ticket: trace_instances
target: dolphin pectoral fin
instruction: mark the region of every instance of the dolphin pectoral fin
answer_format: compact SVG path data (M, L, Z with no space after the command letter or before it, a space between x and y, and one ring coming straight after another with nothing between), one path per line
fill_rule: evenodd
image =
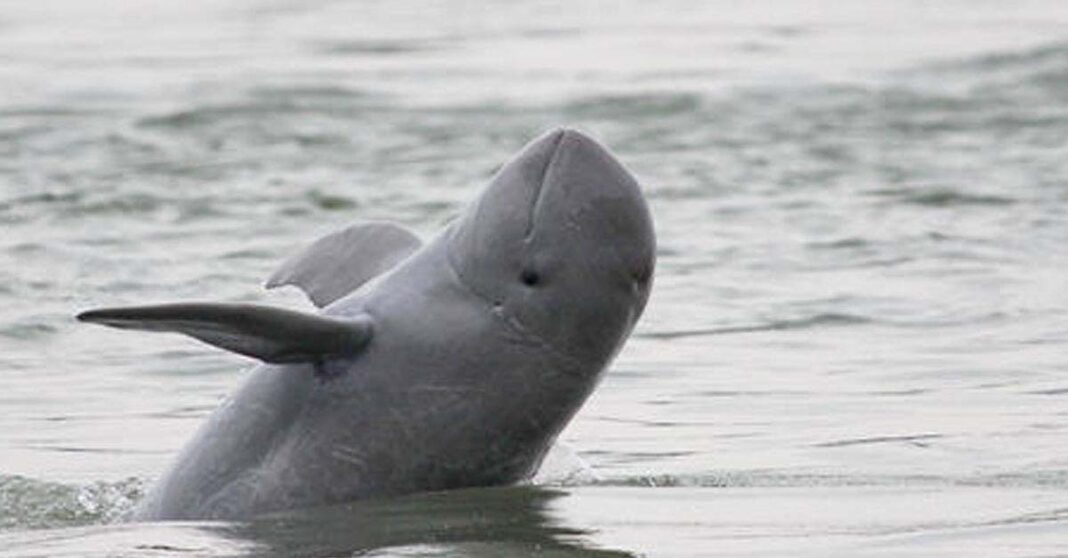
M177 303L171 304L89 310L77 315L77 320L120 328L181 333L218 347L270 363L285 363L308 362L318 365L331 357L357 355L373 337L373 326L370 316L364 315L342 319L252 304L220 303Z
M367 281L391 268L420 247L421 242L413 233L397 225L386 223L369 223L352 226L320 238L302 251L295 254L286 260L267 281L265 287L272 288L283 285L293 285L302 289L317 307L322 307L351 292Z

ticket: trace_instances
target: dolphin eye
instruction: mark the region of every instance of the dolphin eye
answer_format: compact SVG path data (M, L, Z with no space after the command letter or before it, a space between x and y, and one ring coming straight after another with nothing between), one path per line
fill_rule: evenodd
M537 285L541 280L540 275L535 271L531 269L524 269L520 275L520 279L522 282L524 284L532 287Z
M652 274L652 270L651 266L644 266L633 272L633 279L638 283L643 285L649 282L651 278Z

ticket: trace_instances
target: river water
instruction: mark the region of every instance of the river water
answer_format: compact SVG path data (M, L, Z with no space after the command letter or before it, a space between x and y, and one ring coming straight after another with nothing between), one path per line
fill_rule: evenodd
M706 2L230 1L0 0L0 556L493 556L539 552L549 556L1066 556L1068 551L1068 7L1061 1ZM394 220L428 237L464 207L503 160L537 134L564 123L598 136L641 178L660 239L655 287L644 319L594 395L561 437L586 466L564 456L532 486L421 495L239 523L117 524L219 400L238 383L247 361L179 337L116 331L74 323L71 315L88 307L182 300L255 301L307 309L297 292L265 292L259 285L289 252L320 235L359 220Z

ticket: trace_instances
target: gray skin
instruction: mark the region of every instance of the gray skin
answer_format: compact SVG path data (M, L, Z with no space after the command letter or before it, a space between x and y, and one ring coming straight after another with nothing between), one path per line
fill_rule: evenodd
M631 331L646 303L653 275L655 243L650 213L633 176L597 142L575 130L561 129L537 138L502 168L472 206L424 247L400 229L387 225L362 226L325 238L286 263L267 285L296 284L323 308L317 315L239 304L181 304L98 310L82 313L78 319L126 328L174 331L262 360L236 393L217 409L135 511L135 520L236 519L273 511L425 491L515 483L533 476L555 438L584 402Z

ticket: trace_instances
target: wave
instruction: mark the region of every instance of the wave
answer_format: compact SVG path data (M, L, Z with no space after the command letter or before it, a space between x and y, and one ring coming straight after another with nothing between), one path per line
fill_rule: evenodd
M1068 42L1057 41L1021 50L1011 50L989 53L964 59L945 61L924 66L922 70L935 72L958 71L997 74L1004 78L1020 76L1016 73L1008 76L1005 72L1017 72L1023 70L1025 75L1029 73L1034 76L1045 76L1051 74L1068 75Z
M1068 489L1068 470L1040 470L1029 472L981 475L953 476L917 474L913 475L880 475L821 473L797 473L773 471L730 471L693 474L657 474L604 478L591 482L590 486L663 488L674 487L709 488L750 488L873 487L926 486L935 487L958 486L964 487Z
M759 324L713 328L699 328L683 330L654 331L638 332L634 336L640 338L668 340L683 338L772 331L781 331L800 330L823 327L832 327L868 324L874 321L869 318L853 314L837 313L821 313L809 317L794 319L775 320Z
M1019 200L1002 195L964 192L954 188L934 187L914 187L909 189L891 190L880 190L872 193L894 199L894 203L900 203L928 207L942 208L958 206L1006 206L1016 204Z

